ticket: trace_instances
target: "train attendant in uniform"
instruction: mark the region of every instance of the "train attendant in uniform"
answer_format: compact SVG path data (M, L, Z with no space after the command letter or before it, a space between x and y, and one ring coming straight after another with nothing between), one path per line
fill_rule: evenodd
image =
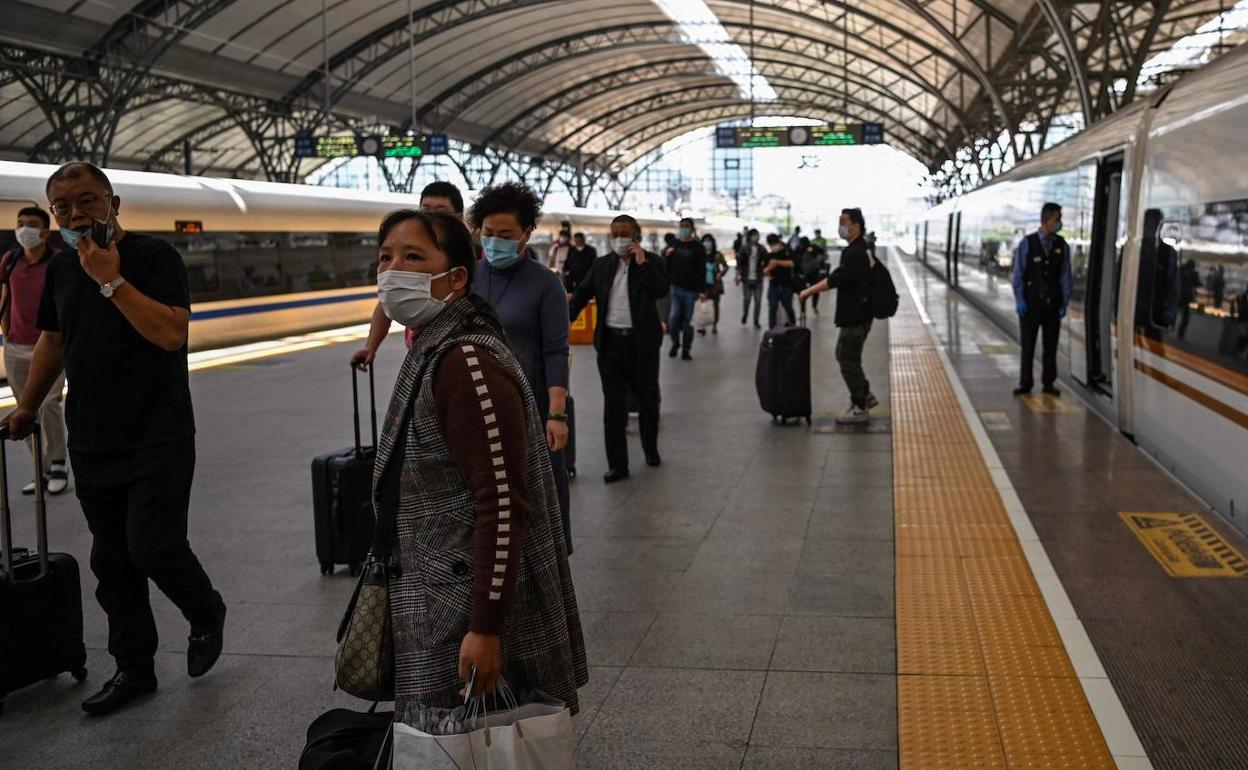
M527 245L541 216L541 203L535 191L523 184L512 182L481 190L469 215L470 225L480 234L485 258L476 271L471 290L491 304L500 318L535 397L546 432L568 551L572 551L568 478L563 452L568 440L569 332L567 294L560 275L546 269L535 259Z
M54 255L48 264L38 322L41 331L20 405L2 421L13 440L31 435L36 411L64 371L70 384L66 410L69 450L76 479L76 491L93 538L90 565L98 581L96 594L109 620L108 648L117 665L117 673L81 707L94 716L111 713L138 696L156 690L154 658L159 642L149 598L149 579L168 596L191 625L186 667L193 678L209 672L221 654L226 606L187 542L188 513L195 462L195 429L187 365L187 344L190 310L188 279L180 254L166 242L122 229L117 219L121 203L105 173L87 162L72 162L59 167L47 181L47 194L67 249Z
M396 719L403 720L411 706L454 707L463 703L462 691L474 666L478 692L492 692L501 675L514 690L537 688L563 701L574 714L578 708L577 690L589 680L582 631L559 520L559 511L546 444L548 435L536 399L493 308L470 290L478 263L471 236L459 216L400 209L381 223L378 292L387 316L413 330L416 340L399 374L380 440L375 466L376 507L396 511L394 535L400 570L391 580L390 594L395 663Z
M656 302L669 294L670 286L663 263L657 256L642 249L640 226L632 216L620 215L613 220L610 230L610 242L614 258L596 260L589 274L570 297L570 318L575 319L592 299L597 301L598 320L594 341L604 397L604 432L609 470L603 479L609 484L629 477L629 459L626 434L629 391L637 397L641 441L647 464L653 467L662 464L657 445L659 415L659 354L664 338Z
M39 336L38 317L48 263L57 250L49 242L51 216L39 207L27 207L18 211L16 231L18 246L0 260L0 328L3 334L3 357L6 373L13 393L20 397L28 378L36 344ZM50 494L62 494L68 485L66 434L62 396L64 378L63 374L53 384L39 411L39 421L42 428L42 448L46 478L32 481L22 489L23 494L35 494L37 483L43 483ZM32 452L36 451L33 439L29 443Z
M1066 241L1057 234L1062 230L1061 206L1049 201L1042 206L1040 228L1023 239L1018 245L1012 273L1012 283L1020 325L1022 351L1019 384L1013 391L1016 396L1029 393L1034 386L1033 365L1037 335L1042 334L1043 341L1042 366L1042 384L1044 393L1054 396L1061 395L1055 385L1057 374L1057 351L1061 320L1066 314L1072 291L1071 255Z
M464 206L462 194L453 183L442 181L436 181L427 185L422 191L420 198L420 210L463 216ZM378 349L390 333L391 321L385 314L379 302L375 307L365 348L353 354L351 361L353 365L365 370L372 364ZM405 343L409 349L412 344L411 330L405 330Z

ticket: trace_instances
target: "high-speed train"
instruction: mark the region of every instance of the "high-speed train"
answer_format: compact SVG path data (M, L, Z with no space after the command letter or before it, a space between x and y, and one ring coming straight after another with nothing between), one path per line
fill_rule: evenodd
M417 196L265 182L192 177L119 170L106 170L122 203L119 218L125 228L166 239L178 249L186 263L192 299L189 348L198 350L368 322L376 300L377 228L383 216L394 209L419 205ZM14 223L20 207L37 204L46 210L45 182L56 166L0 161L0 222ZM608 226L618 211L547 207L530 244L542 259L564 222L585 235L605 255ZM676 230L676 216L638 216L646 247L656 251L664 233ZM0 250L12 246L12 225L0 224Z
M1248 148L1248 45L1143 99L971 193L929 210L916 235L918 255L935 271L1017 334L1010 275L1016 244L1038 226L1042 203L1053 200L1063 206L1063 234L1072 249L1074 293L1060 340L1060 367L1083 388L1097 409L1237 527L1248 533Z

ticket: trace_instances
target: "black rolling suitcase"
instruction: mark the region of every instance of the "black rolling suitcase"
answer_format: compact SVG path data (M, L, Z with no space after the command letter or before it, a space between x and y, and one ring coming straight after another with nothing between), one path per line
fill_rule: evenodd
M811 422L812 407L811 392L811 331L805 327L777 326L765 332L760 348L756 371L756 387L762 409L783 423L792 418Z
M79 567L75 559L66 553L48 553L47 518L43 484L36 484L37 553L13 548L7 472L6 437L0 433L0 544L3 559L0 574L0 712L5 697L9 692L66 672L82 682L87 677ZM36 457L36 479L43 479L42 458ZM34 441L39 447L40 436L37 425Z
M371 497L373 468L377 441L376 407L372 368L369 369L370 412L372 429L372 446L363 446L361 440L358 383L358 370L352 365L353 424L355 441L354 446L316 457L312 462L313 507L317 556L323 575L331 575L338 564L347 564L351 575L357 575L368 554L373 539L374 515Z

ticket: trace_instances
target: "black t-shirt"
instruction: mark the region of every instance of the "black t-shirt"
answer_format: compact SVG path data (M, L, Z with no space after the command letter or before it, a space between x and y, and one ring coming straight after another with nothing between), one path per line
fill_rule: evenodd
M667 256L667 268L671 285L693 292L704 292L710 285L706 279L708 256L700 241L679 241L674 244L672 253Z
M776 266L771 273L771 279L772 283L778 286L792 287L793 283L793 268L785 266ZM794 258L787 248L781 248L780 250L768 253L763 264L764 270L772 261L785 260L793 260Z
M69 250L56 254L49 263L37 324L41 330L63 334L65 370L70 387L65 412L71 450L85 453L113 453L181 441L194 436L195 427L188 377L186 346L171 353L144 339L81 267L77 253ZM181 255L165 241L129 232L118 242L121 274L139 293L169 306L190 308L188 280Z

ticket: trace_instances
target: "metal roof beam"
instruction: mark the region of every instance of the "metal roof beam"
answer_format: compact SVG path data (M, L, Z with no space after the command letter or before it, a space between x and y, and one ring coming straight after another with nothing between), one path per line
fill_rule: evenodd
M524 146L535 131L564 112L571 105L582 104L608 94L615 87L659 82L670 78L695 74L709 70L709 63L703 55L678 59L648 62L579 81L542 101L515 114L482 142L487 145L502 143L512 147ZM817 61L801 64L776 58L765 58L756 55L753 60L761 72L766 65L789 69L798 69L832 78L846 78L857 87L869 91L883 98L892 99L897 106L928 126L934 131L943 134L950 129L937 123L907 100L900 100L867 78L837 66ZM886 67L889 72L921 89L925 87ZM782 82L796 82L795 78L764 73L770 78L779 77ZM892 121L901 119L889 113Z

